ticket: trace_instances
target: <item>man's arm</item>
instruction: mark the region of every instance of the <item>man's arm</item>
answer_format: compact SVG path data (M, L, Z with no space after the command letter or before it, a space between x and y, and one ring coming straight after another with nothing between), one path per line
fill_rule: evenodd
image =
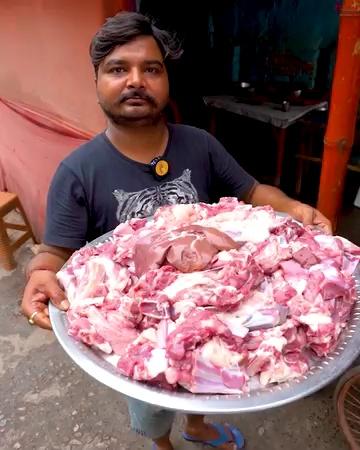
M254 206L270 205L275 210L279 212L283 212L288 214L305 225L314 225L320 227L327 233L331 233L332 231L331 222L319 211L309 205L304 204L287 196L286 194L277 188L272 186L257 183L247 196L246 201Z
M245 201L255 206L271 205L276 211L289 213L288 212L294 205L297 201L292 199L279 189L275 187L269 185L261 184L256 184L252 190L249 193Z
M57 273L60 269L69 258L75 250L43 244L41 244L39 248L38 254L31 260L26 269L26 276L28 280L30 276L35 270L49 270Z
M49 318L48 304L49 298L54 305L63 310L67 309L69 305L64 292L55 275L75 250L81 247L86 243L88 224L88 214L86 197L83 186L72 170L62 163L57 170L53 178L48 195L45 233L44 238L45 243L40 246L40 251L29 264L26 271L27 281L23 296L21 308L24 315L37 325L43 328L51 329L51 324Z
M308 205L306 205L289 197L279 189L268 185L260 184L237 163L226 151L224 147L212 136L207 133L208 149L210 157L212 171L215 176L215 185L219 193L218 188L225 187L228 196L235 196L241 200L245 200L255 206L269 205L279 212L284 212L288 214L305 225L314 225L322 228L327 233L331 233L331 222L317 210Z

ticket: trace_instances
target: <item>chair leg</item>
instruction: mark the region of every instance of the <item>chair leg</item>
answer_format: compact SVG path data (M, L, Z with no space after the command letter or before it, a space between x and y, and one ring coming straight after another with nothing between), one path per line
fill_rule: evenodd
M37 243L34 235L30 224L28 220L25 212L19 200L17 200L17 207L21 214L22 218L28 229L28 231L33 242L35 244Z
M10 245L10 240L7 234L5 226L2 217L0 220L0 262L4 269L9 271L16 268L16 263L13 256Z

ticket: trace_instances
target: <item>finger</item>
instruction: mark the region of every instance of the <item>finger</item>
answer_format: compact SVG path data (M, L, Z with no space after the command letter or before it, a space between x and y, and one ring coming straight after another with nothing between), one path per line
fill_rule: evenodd
M21 310L24 315L28 317L36 310L43 310L43 307L47 305L48 301L48 297L44 293L40 292L33 293L29 292L28 293L29 289L25 288L24 294L21 305ZM35 307L36 304L36 309Z
M48 281L46 285L46 290L42 291L43 293L47 295L51 302L58 308L65 311L69 308L69 303L67 299L66 298L65 293L60 287L60 286L55 278L55 280Z
M48 307L45 307L43 311L49 318L49 311Z
M34 302L32 303L33 309L33 311L44 312L46 312L44 311L49 308L47 308L47 303L46 303L39 301L38 302Z
M330 235L334 234L333 233L333 229L330 221L329 223L325 223L324 226L325 232Z
M315 210L314 224L315 224L321 227L327 234L331 234L333 233L332 226L331 222L319 211L317 210Z
M64 299L60 301L56 300L56 301L52 298L50 298L50 300L54 306L55 306L63 311L67 311L68 310L70 305L67 299L65 297Z
M33 295L31 301L34 302L46 302L48 301L48 297L43 293L41 292L37 292L37 293Z
M321 228L325 234L331 235L333 234L332 232L332 228L331 224L325 223L319 223L317 226Z
M314 222L314 212L313 208L309 207L305 207L302 214L302 221L305 226L312 225Z
M38 302L32 302L31 306L31 310L26 314L28 321L30 317L33 316L32 319L34 323L33 325L36 325L42 328L47 329L52 329L50 321L48 316L45 312L48 308L47 309L47 304L41 301L36 301ZM36 295L33 297L37 298L41 298L43 297L39 296ZM35 316L34 312L36 312Z
M51 323L49 317L43 312L45 311L40 311L33 317L34 324L44 329L51 330L52 330L52 328Z
M33 296L29 291L29 289L25 288L24 294L23 297L21 304L21 310L22 314L26 317L29 317L32 313L34 311L33 304L32 300Z

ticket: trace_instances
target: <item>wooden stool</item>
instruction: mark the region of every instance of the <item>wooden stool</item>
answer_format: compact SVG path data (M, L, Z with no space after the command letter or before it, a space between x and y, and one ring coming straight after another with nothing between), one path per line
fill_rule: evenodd
M16 263L14 259L14 251L30 238L32 239L34 243L36 242L29 222L28 221L26 215L16 194L7 192L0 192L0 262L5 270L12 270L16 267ZM21 213L24 223L25 224L15 224L7 222L5 219L6 214L16 209ZM25 232L14 241L10 239L6 229L12 229Z

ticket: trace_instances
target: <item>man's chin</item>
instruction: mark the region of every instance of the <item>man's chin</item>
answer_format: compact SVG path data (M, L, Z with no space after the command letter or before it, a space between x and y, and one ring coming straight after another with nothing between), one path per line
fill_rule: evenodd
M118 115L106 114L110 121L115 125L141 126L146 125L157 123L162 117L162 113L154 115L155 114L126 114Z

